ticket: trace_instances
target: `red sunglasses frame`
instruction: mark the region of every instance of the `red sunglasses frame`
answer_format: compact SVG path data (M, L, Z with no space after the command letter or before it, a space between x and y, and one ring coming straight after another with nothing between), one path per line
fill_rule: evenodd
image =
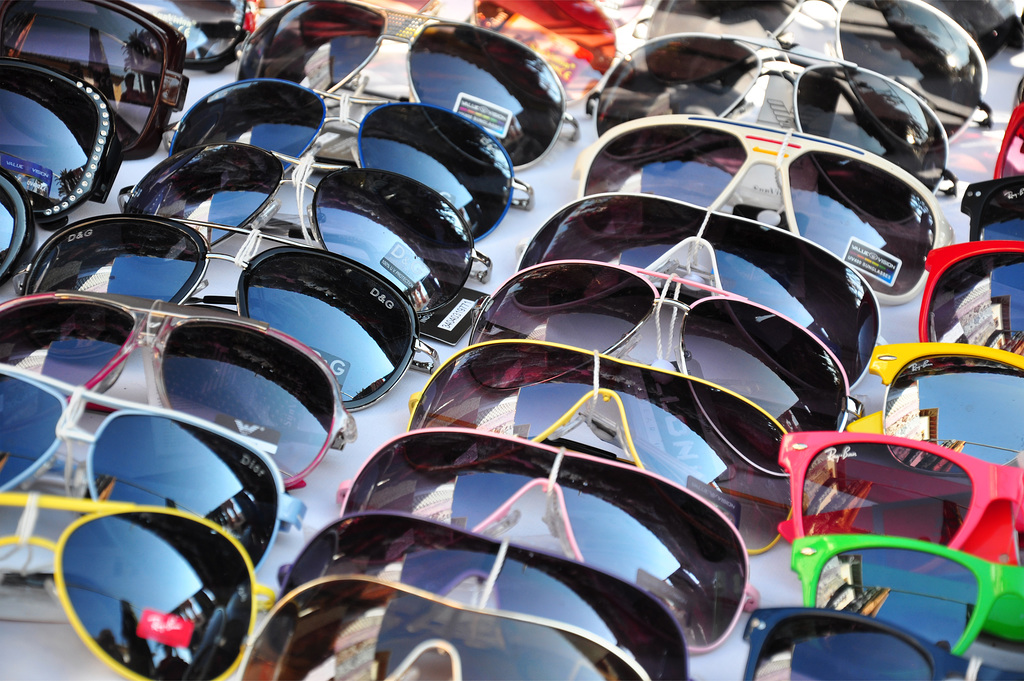
M1015 173L1003 173L1007 160L1007 155L1014 140L1019 138L1024 139L1024 102L1016 105L1012 112L1004 133L995 165L993 179L1015 175ZM1024 156L1024 142L1019 152Z
M779 464L789 472L793 514L779 525L779 532L789 543L808 534L803 521L803 492L808 468L812 460L824 450L864 444L873 444L913 448L948 460L965 471L972 484L972 494L970 506L961 526L947 546L1001 564L1019 564L1018 532L1024 532L1024 469L1008 466L1001 466L928 442L886 435L850 432L803 431L785 434L780 447ZM838 529L830 529L828 533L838 533Z

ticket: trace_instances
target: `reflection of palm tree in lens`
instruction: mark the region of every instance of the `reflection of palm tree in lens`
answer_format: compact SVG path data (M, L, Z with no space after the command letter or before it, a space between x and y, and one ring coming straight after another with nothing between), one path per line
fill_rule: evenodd
M83 170L82 168L77 168L73 169L65 169L61 171L58 176L59 184L58 188L59 194L59 198L63 199L74 195L76 188L78 187Z

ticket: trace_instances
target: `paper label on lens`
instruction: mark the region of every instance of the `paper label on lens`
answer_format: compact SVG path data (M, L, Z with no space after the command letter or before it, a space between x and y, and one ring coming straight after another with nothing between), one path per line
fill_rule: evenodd
M456 345L468 331L473 319L471 313L477 302L487 294L467 288L463 288L450 302L435 311L419 317L421 334L426 337L440 341L450 345Z
M429 277L430 273L429 267L403 242L396 242L380 261L381 266L395 277L402 285L411 290L416 289L418 282Z
M845 262L862 273L867 275L890 286L894 285L902 264L901 260L855 237L851 237L843 258Z
M506 137L511 126L514 114L509 110L487 101L473 96L462 91L457 98L454 111L476 123L500 139Z
M143 609L136 628L136 635L145 640L149 640L175 648L185 648L189 646L192 637L194 626L193 622L171 613L164 613L150 609Z
M28 192L49 198L53 184L53 173L49 170L40 165L0 151L0 167L12 173L25 188ZM71 191L78 184L79 180L75 179Z

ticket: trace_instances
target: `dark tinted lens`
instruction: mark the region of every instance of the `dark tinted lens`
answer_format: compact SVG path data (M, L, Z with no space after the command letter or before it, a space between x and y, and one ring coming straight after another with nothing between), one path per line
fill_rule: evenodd
M0 374L0 490L10 489L27 477L44 456L52 451L57 443L55 434L57 423L63 412L63 400L55 395L22 380Z
M596 263L552 263L520 274L492 295L490 304L476 324L470 342L476 343L488 340L529 338L579 347L592 347L604 352L617 345L650 314L656 295L655 290L641 278L625 270Z
M856 443L840 449L833 447L820 452L809 462L803 492L802 506L804 529L807 534L864 533L908 537L948 545L959 531L971 505L973 483L964 470L948 459L910 447L898 447L875 443Z
M638 469L611 467L597 459L566 454L558 467L557 484L563 489L568 521L585 562L648 589L665 602L683 627L689 645L708 646L723 635L742 606L747 576L743 545L733 527L696 496ZM556 453L520 440L491 437L470 431L425 431L407 435L378 450L353 482L345 511L382 510L401 511L471 528L487 520L493 511L533 479L549 477ZM536 545L536 541L517 541L513 543Z
M482 238L491 232L503 218L511 203L513 171L511 159L498 142L481 127L452 112L432 106L413 104L395 104L375 108L363 118L359 132L359 152L362 166L396 172L414 179L435 190L462 212L475 238Z
M183 150L156 164L133 188L124 207L124 213L152 215L235 226L241 226L261 212L269 203L283 176L282 163L268 151L245 144L215 144Z
M972 219L972 240L1024 240L1024 207L1020 200L1024 195L1024 178L1016 177L1001 180L997 188L986 195L983 203L979 206L973 207L969 204L971 192L970 187L964 198L965 212L970 212ZM974 222L979 225L978 234L974 235ZM976 218L975 211L979 213ZM967 211L968 206L971 210Z
M788 170L795 221L802 235L852 264L877 291L893 295L906 294L920 283L925 273L924 262L937 237L939 221L921 192L882 169L856 159L818 152L809 152L793 160Z
M753 84L760 72L760 58L748 47L735 41L699 36L654 39L631 54L629 59L621 61L609 76L601 92L597 116L597 133L602 134L615 125L650 115L675 114L696 114L723 116L741 101Z
M564 95L557 77L539 55L520 43L496 33L468 25L439 23L426 26L411 45L408 60L411 85L417 100L459 113L480 124L499 139L509 153L515 168L537 161L555 142L561 127L565 104Z
M433 678L459 678L457 668L465 678L538 680L551 678L630 679L644 675L605 643L537 621L519 619L499 611L483 611L458 607L451 601L435 600L381 582L342 578L317 582L292 593L273 612L254 642L242 675L248 679L318 679L327 664L335 676L400 675L407 664L414 671L430 670Z
M109 660L141 677L174 679L211 678L226 674L240 657L253 617L252 574L238 549L225 538L191 519L174 515L137 512L98 517L79 526L66 538L60 567L73 614ZM188 641L183 645L176 641L175 633Z
M1020 451L1024 449L1024 430L1016 416L1021 408L1024 371L999 362L963 356L933 356L905 367L894 378L888 389L884 419L885 434L946 443L967 454L1001 465L1012 465Z
M93 446L90 461L90 491L93 497L180 509L208 519L224 527L242 543L254 564L259 563L275 534L277 523L277 491L269 465L256 454L237 443L186 423L159 416L119 413L106 421Z
M716 501L739 528L746 544L755 550L766 546L777 536L776 526L789 512L788 481L776 462L782 431L768 417L743 400L712 385L685 377L607 360L602 360L599 387L615 391L622 400L632 440L644 467ZM611 434L594 430L580 414L573 414L574 405L594 391L594 356L575 349L520 342L506 342L468 350L433 375L411 417L410 427L461 426L534 438L551 427L562 415L572 416L576 427L561 434L558 443L578 450L581 446L630 462L631 454L616 445L616 432L623 427L615 402L599 402L597 420L607 423Z
M599 151L587 172L583 193L590 194L621 191L637 193L649 193L688 201L701 206L709 206L718 198L748 157L742 142L730 133L695 126L673 125L643 128L618 135Z
M970 620L978 599L979 586L977 577L963 564L929 553L899 548L867 548L840 553L826 562L818 581L816 606L871 615L881 621L913 631L929 641L955 648Z
M796 113L801 130L821 137L838 140L876 154L903 168L919 179L929 190L934 190L940 180L947 161L948 144L939 120L916 96L893 81L865 71L837 66L824 66L805 70L800 75L796 88Z
M158 300L178 302L193 289L202 273L207 249L200 236L189 228L146 219L141 217L114 217L79 222L55 234L39 249L25 283L25 293L33 293L66 290L123 294Z
M292 335L312 348L326 360L341 385L346 407L350 409L366 405L381 396L401 377L411 360L416 323L413 311L401 294L384 280L354 263L339 257L307 250L283 250L253 261L239 284L240 312Z
M241 142L294 157L299 157L308 147L323 125L326 110L323 101L314 91L288 81L269 79L237 82L214 91L193 106L180 120L170 148L171 154L197 145L226 142Z
M459 213L439 194L427 186L405 176L385 171L352 169L332 173L319 182L313 201L317 228L327 249L356 261L384 276L407 297L417 312L427 312L442 306L457 295L468 279L472 265L473 237Z
M743 35L761 38L778 30L797 5L796 0L750 2L739 0L659 0L653 3L653 12L647 32L647 38L682 32L704 32L718 34Z
M1020 331L1024 331L1024 310L1017 304L1024 289L1024 252L998 252L978 255L960 260L944 270L934 282L933 294L926 307L929 340L940 340L946 342L962 342L1006 349L1014 348Z
M710 297L700 300L683 316L682 337L682 352L685 359L685 373L697 376L747 397L772 415L788 430L833 430L839 427L847 390L846 381L839 364L819 340L804 329L760 306L740 301Z
M0 167L0 283L6 281L14 272L14 268L29 251L34 244L35 232L31 201L30 197L14 175Z
M137 0L136 6L158 17L180 31L186 38L186 67L191 67L215 70L234 60L234 48L247 34L244 28L246 17L246 0Z
M160 35L120 8L78 0L29 0L9 3L3 15L2 46L5 56L16 57L62 70L70 70L71 75L93 85L109 102L115 114L115 128L125 150L131 150L150 123L163 91L165 44ZM59 166L60 170L77 166Z
M0 327L0 361L50 376L75 385L86 384L104 369L128 339L134 326L133 318L122 310L97 304L68 301L18 306L3 312Z
M163 354L161 377L171 407L224 426L251 438L262 449L269 450L272 459L286 478L305 470L326 446L335 410L333 387L312 358L274 337L241 327L213 322L194 321L177 325L168 338Z
M384 32L384 12L367 7L330 1L309 0L289 4L267 18L247 40L239 58L238 80L264 77L281 79L303 84L314 89L325 90L344 81L362 66L376 50L377 41Z
M926 0L932 5L941 10L966 30L975 40L986 59L993 57L1003 46L1020 40L1020 12L1013 0L986 0L982 2L964 2L953 0Z
M843 57L869 70L885 74L905 84L926 99L941 121L950 138L969 122L980 101L987 70L984 58L964 31L945 15L924 3L912 3L902 0L853 0L842 6L839 22L839 38Z
M486 606L569 623L618 645L656 678L675 679L686 678L685 646L679 626L662 604L632 584L582 564L509 545ZM402 583L475 606L483 596L484 585L498 558L500 544L495 540L466 532L451 526L400 513L349 515L323 529L299 555L281 592L288 593L306 580L324 575L366 574L384 579L399 570Z

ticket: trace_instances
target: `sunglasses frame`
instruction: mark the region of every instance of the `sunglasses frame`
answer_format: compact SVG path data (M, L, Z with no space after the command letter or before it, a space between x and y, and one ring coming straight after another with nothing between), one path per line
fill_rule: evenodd
M1024 186L1024 177L1015 175L971 183L965 188L961 203L961 212L969 216L970 220L969 231L969 241L986 241L984 234L986 225L982 223L982 218L991 198L997 194L1003 194L1007 199L1019 195ZM1024 221L1024 209L1020 216ZM1024 121L1024 112L1022 112L1022 121ZM1024 231L1021 236L1024 240Z
M1007 168L1008 157L1016 140L1024 140L1024 102L1015 105L1011 113L1003 134L999 151L997 156L994 170L993 179L1000 179L1006 177L1018 177L1011 168ZM1019 145L1015 151L1019 154L1024 155L1024 148Z
M656 128L673 129L693 128L727 134L736 140L745 150L746 158L714 200L707 207L708 211L721 212L736 192L750 182L750 171L759 166L775 167L774 177L781 191L781 210L787 222L777 227L798 236L804 236L796 219L789 176L786 170L797 159L808 153L819 153L861 163L892 176L893 182L900 182L917 194L928 207L935 223L935 232L929 250L954 242L955 237L953 229L932 192L907 171L880 157L858 148L812 135L721 118L691 115L671 114L638 119L615 126L582 151L577 158L573 173L579 180L577 195L579 199L592 195L587 188L594 162L606 148L625 135ZM924 286L927 273L923 257L920 263L921 274L903 294L887 293L883 284L875 284L876 276L849 262L870 285L879 303L885 305L899 305L913 300ZM897 272L893 274L893 282L904 268L902 263ZM845 262L844 254L832 253Z
M960 453L934 443L884 435L849 432L805 431L784 434L778 461L790 474L791 495L793 502L793 515L779 526L780 533L789 543L809 533L804 526L803 504L804 488L810 464L819 454L833 452L839 457L856 456L855 446L861 444L914 449L942 459L962 469L971 482L971 503L960 528L947 546L993 561L1016 564L1018 560L1017 532L1024 532L1024 470L1007 466L998 466L976 457ZM870 513L872 505L849 507L845 510ZM996 531L1005 525L1006 532Z

